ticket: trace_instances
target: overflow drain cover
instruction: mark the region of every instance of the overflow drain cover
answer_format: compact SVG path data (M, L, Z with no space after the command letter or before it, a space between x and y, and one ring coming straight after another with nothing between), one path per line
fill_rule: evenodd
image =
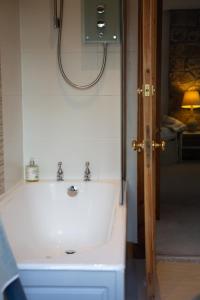
M66 250L65 253L69 255L75 254L77 252L74 250Z

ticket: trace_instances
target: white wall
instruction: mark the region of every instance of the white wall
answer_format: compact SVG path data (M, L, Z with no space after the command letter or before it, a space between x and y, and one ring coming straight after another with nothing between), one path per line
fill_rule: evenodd
M4 165L5 187L6 191L8 189L18 182L23 176L22 140L22 115L21 92L21 73L20 50L19 18L19 0L0 0L0 55L2 87L3 111L3 120L4 142Z
M138 53L137 55L138 47L138 18L137 14L138 10L137 5L137 0L128 0L128 7L127 11L132 15L128 17L128 35L127 46L128 50L127 57L128 61L127 70L127 131L127 170L128 192L128 203L129 207L128 214L128 241L137 242L137 153L132 151L131 144L132 140L137 138L137 78L137 61Z
M79 91L70 87L64 83L58 70L56 54L57 40L57 32L53 29L52 18L52 0L20 0L21 12L21 35L23 94L24 161L25 165L31 157L36 157L40 166L41 178L51 178L55 179L58 160L64 163L65 178L79 178L83 176L85 160L91 161L92 178L120 178L120 50L120 46L109 46L107 66L103 78L98 85L86 91ZM82 44L81 25L81 15L80 0L66 0L65 4L63 32L63 44L62 53L64 68L73 81L86 84L95 78L100 68L102 57L102 46Z

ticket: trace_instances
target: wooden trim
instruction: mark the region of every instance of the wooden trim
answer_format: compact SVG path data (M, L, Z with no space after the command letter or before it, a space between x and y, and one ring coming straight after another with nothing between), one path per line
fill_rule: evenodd
M126 245L126 259L133 259L134 255L134 244L130 242L127 242Z
M137 243L127 242L126 247L126 255L127 259L144 259L144 255L146 254L143 253L143 249L141 249L140 245Z

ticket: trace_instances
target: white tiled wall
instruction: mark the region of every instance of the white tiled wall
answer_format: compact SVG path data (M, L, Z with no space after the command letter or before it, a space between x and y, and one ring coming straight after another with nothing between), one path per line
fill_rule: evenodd
M20 0L21 18L22 79L24 151L24 164L28 162L31 157L36 157L40 166L41 178L55 178L58 160L64 162L65 178L79 178L83 175L85 160L91 161L92 178L120 178L120 74L120 45L109 46L107 66L103 78L97 86L85 91L79 91L65 84L58 70L56 53L57 41L57 33L52 24L53 10L51 0ZM79 83L87 83L94 79L98 73L101 65L102 55L102 46L92 45L86 45L82 44L81 27L81 0L65 0L62 55L64 68L69 75L71 79Z
M22 112L21 89L21 72L20 49L20 36L19 29L20 31L19 12L19 0L0 0L0 51L1 69L2 89L3 111L3 116L4 160L4 173L5 189L7 190L19 181L23 176L22 140Z
M137 40L138 36L137 31L137 24L138 20L137 15L138 8L137 7L137 0L127 0L128 7L127 11L131 13L128 16L128 29L127 52L127 57L128 61L127 68L127 107L127 171L128 193L127 191L129 207L128 212L128 241L137 242L137 153L132 151L131 144L132 138L137 139L137 92L136 94L137 86L137 67L138 47Z

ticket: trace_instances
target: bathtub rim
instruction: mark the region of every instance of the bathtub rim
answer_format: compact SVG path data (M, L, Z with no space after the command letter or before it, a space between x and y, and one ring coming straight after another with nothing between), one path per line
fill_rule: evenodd
M19 181L6 191L1 194L0 197L0 207L2 204L3 201L4 203L4 198L8 196L21 186L26 185L39 185L45 183L58 183L56 184L63 183L73 183L71 182L80 183L88 183L83 180L83 179L74 178L70 178L62 181L58 181L53 179L41 179L38 181L33 182L29 182L24 179L22 179ZM96 180L91 180L87 182L90 183L99 183L112 184L116 185L117 184L121 184L122 181L119 179L94 179Z

